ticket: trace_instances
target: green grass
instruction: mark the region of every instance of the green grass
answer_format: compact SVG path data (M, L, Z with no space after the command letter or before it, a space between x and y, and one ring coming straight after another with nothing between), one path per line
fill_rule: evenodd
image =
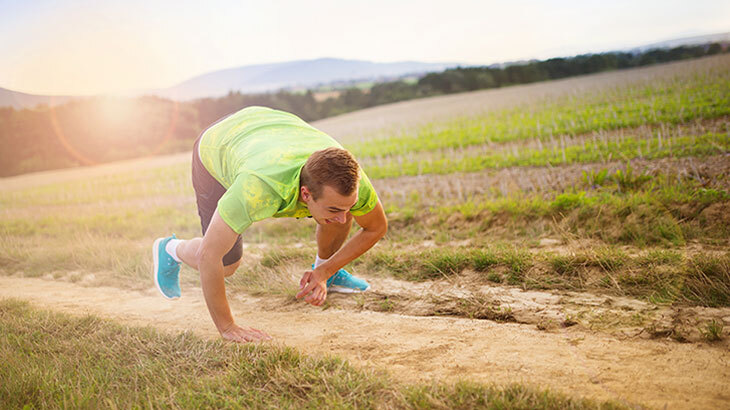
M396 277L413 281L418 281L441 278L460 273L468 267L482 273L500 265L507 269L509 278L517 278L531 265L530 256L526 251L507 246L494 246L496 247L475 249L469 248L440 248L423 251L413 252L393 250L375 250L363 257L366 269L386 271Z
M556 190L535 186L533 191L486 189L477 195L426 194L404 184L381 193L391 227L386 241L393 246L386 252L373 251L362 258L365 266L411 280L434 279L456 275L468 268L482 274L489 282L520 286L574 289L584 287L585 271L598 270L608 288L620 288L660 303L685 300L689 303L725 306L722 262L697 260L692 269L677 266L688 263L686 244L728 245L730 225L725 216L730 208L727 176L709 179L692 167L666 173L640 174L629 161L620 170L596 169ZM469 118L459 118L404 130L403 134L352 145L375 185L392 183L375 179L399 175L438 174L506 167L551 166L556 164L692 156L700 163L703 155L723 154L730 150L728 99L730 69L721 69L593 94L572 96ZM100 283L136 288L150 275L149 247L154 238L173 233L185 239L201 235L187 162L151 168L121 170L117 173L0 192L0 273L45 276L75 280L94 274ZM285 219L257 222L244 233L244 242L261 246L248 246L240 273L228 279L229 289L257 293L290 295L292 278L308 267L314 254L314 223ZM524 244L542 237L595 241L595 253L557 256L536 262L527 255ZM454 251L450 241L464 240L479 244L503 243L468 252ZM442 247L413 254L401 250L426 241ZM635 254L648 246L654 250L640 259L630 258L617 245L629 246ZM198 274L183 268L183 285L199 285ZM552 273L545 278L533 276L536 266ZM445 184L462 184L457 173ZM683 272L691 280L676 281L677 272ZM475 149L489 147L482 155Z
M568 97L467 118L457 118L350 145L376 185L391 183L377 179L404 175L453 174L446 184L461 184L457 172L504 168L627 161L619 171L596 169L558 189L535 187L533 191L485 189L482 194L457 198L418 192L405 184L382 196L391 222L388 238L353 264L356 274L385 275L412 281L464 278L466 286L515 286L524 289L571 290L633 297L659 304L714 307L730 307L730 254L710 251L728 245L730 199L727 176L708 180L701 169L641 173L632 168L631 158L695 157L695 164L705 156L730 152L730 70L726 69L642 86L619 88L599 94ZM3 407L179 407L514 408L596 408L597 404L515 386L496 388L469 383L404 386L384 375L357 370L338 359L309 357L277 346L242 346L202 340L190 334L166 335L150 329L124 328L92 317L76 318L37 311L15 302L0 302L0 401ZM0 192L0 274L18 274L130 288L149 288L150 246L155 237L176 233L182 239L201 235L187 162L144 169L129 169L80 179ZM258 222L244 233L245 259L239 272L226 280L228 291L292 297L299 275L308 268L315 253L313 221L285 219ZM435 314L513 322L512 313L478 292L467 298L437 300ZM397 312L413 301L389 295L362 300L372 311ZM563 244L590 243L567 252L535 250L540 238L562 238ZM699 329L708 342L724 337L722 325L712 321ZM183 287L200 286L197 271L182 269Z
M655 303L713 307L730 307L730 252L723 257L700 253L687 258L675 251L655 248L632 257L616 246L606 246L564 254L557 254L547 251L530 252L528 248L505 244L482 247L444 247L422 251L411 251L392 249L377 249L363 256L359 264L370 272L377 272L410 281L422 281L451 277L462 274L469 268L484 282L518 286L524 289L564 289L632 296Z
M396 243L426 240L434 229L444 240L500 238L498 232L506 228L509 235L500 240L548 235L598 239L608 244L621 243L642 247L649 245L677 247L692 239L719 240L727 235L727 225L706 219L701 211L714 204L726 204L730 199L726 191L705 187L695 179L664 175L647 176L633 172L626 166L622 184L609 175L600 187L558 193L552 198L536 194L486 199L480 202L470 201L458 205L427 209L417 202L433 199L410 195L410 201L422 210L401 214L399 209L390 207L392 229L389 238ZM3 270L9 273L21 271L28 276L41 276L53 271L112 272L116 283L133 284L146 276L149 266L147 255L149 243L156 236L173 232L184 238L200 235L194 205L188 202L177 207L164 206L148 209L93 205L67 205L67 212L41 214L31 218L21 203L7 210L10 216L0 220L0 239L4 243ZM488 273L492 281L511 284L522 283L521 275L528 261L518 253L492 250L465 255L449 251L433 250L424 253L423 258L416 260L396 254L380 254L367 268L380 264L398 276L417 279L447 276L468 267L484 272L495 265L503 265L509 274ZM280 267L295 263L306 269L313 254L312 225L301 221L279 220L254 225L246 234L245 241L267 243L265 250L251 249L246 251L263 255L254 265L248 264L242 268L261 277L261 285ZM556 271L569 276L587 261L556 258L552 263ZM610 254L598 262L610 270L620 269L623 258L620 254ZM237 289L254 289L251 275L241 280L236 275L231 286ZM652 259L671 258L672 253L657 253L644 262L650 266ZM187 283L197 283L197 274L184 271ZM292 242L310 244L303 248L291 248ZM286 286L277 287L276 293L289 293Z
M562 98L558 100L489 113L479 116L467 118L456 118L448 122L428 125L412 130L405 131L402 135L356 143L348 146L358 158L379 157L470 146L491 143L502 143L530 139L550 140L560 135L577 135L592 132L661 124L671 125L685 123L695 120L716 118L730 114L730 70L726 68L706 74L657 82L651 85L625 87L606 92L586 96Z
M604 246L588 251L559 255L547 255L542 258L547 259L551 272L569 280L581 280L581 276L591 269L606 273L617 272L621 271L631 261L633 265L639 263L640 257L633 260L620 249L613 247Z
M426 202L440 202L439 198L408 194L408 207L400 208L387 204L391 227L388 238L397 250L401 245L433 239L439 247L453 240L467 239L482 243L500 241L505 245L461 253L448 248L431 250L415 255L396 250L387 252L372 251L362 258L366 268L390 272L397 277L413 280L433 279L457 274L467 268L482 272L489 282L540 288L580 288L581 270L597 268L609 272L623 271L625 257L611 245L624 244L637 247L658 246L667 248L646 257L641 266L647 270L667 257L676 263L681 257L679 250L689 241L724 243L730 230L727 223L706 217L704 210L712 206L726 209L730 196L726 190L711 187L693 178L659 174L645 175L632 170L629 163L620 173L605 174L599 186L589 179L578 181L575 188L560 192L517 194L506 197L490 194L453 206L427 207ZM137 288L147 279L150 268L149 247L153 238L174 232L184 238L201 235L192 197L178 203L171 201L181 194L177 191L169 196L109 200L103 184L109 179L104 177L81 182L68 182L57 184L84 197L84 201L74 201L62 195L63 189L34 188L4 196L4 216L0 221L0 243L4 251L0 258L0 270L6 274L21 272L27 276L46 276L75 280L94 274L92 282ZM256 256L246 260L239 273L228 280L229 289L260 294L290 295L295 286L291 279L309 266L314 255L313 223L285 219L254 224L245 234L245 242L263 244L247 248L246 255ZM680 284L665 279L675 274L657 272L655 278L634 274L606 276L606 286L639 289L633 294L662 303L685 299L697 304L725 305L722 288L716 296L697 279L691 293L676 292ZM585 260L564 256L556 257L549 262L556 275L535 279L524 275L534 264L522 247L511 245L542 236L592 239L607 244L596 248L596 254ZM198 273L186 268L182 276L184 286L199 285ZM134 185L145 184L143 177L129 177L127 191L134 192ZM713 277L711 267L696 268L698 278ZM658 286L644 286L650 280L657 280ZM96 190L102 193L97 202L93 195ZM64 205L52 205L58 198ZM709 284L724 283L713 279ZM291 247L298 242L303 248Z
M638 158L649 159L658 159L670 157L706 156L726 153L730 151L730 133L710 133L699 135L688 135L666 138L637 139L630 136L620 141L613 140L603 141L584 141L577 144L542 148L523 148L517 151L511 150L503 151L496 149L483 154L478 152L452 155L448 151L429 159L382 159L365 167L369 177L376 179L431 174L449 174L457 172L473 172L489 169L512 167L541 166L551 166L571 164L603 162L611 158L626 160Z
M577 186L564 192L523 194L519 193L504 197L491 193L462 202L458 205L431 207L417 202L406 205L408 219L404 220L402 209L392 205L388 207L392 226L396 227L393 234L398 241L405 237L427 237L429 231L436 230L442 234L449 233L453 239L492 237L506 231L513 236L500 239L546 235L569 235L573 237L599 239L607 243L622 243L641 247L646 245L681 246L689 240L699 240L705 242L724 241L730 233L730 227L726 222L708 217L703 211L711 206L723 208L730 202L730 193L722 189L708 188L701 182L694 179L672 175L633 175L634 179L643 179L642 184L635 183L633 188L622 187L616 182L596 189ZM424 202L434 200L425 197Z
M724 326L722 322L714 319L707 323L706 323L704 327L699 329L702 336L706 341L711 342L719 341L724 338L723 333Z
M7 408L136 408L159 407L182 408L427 408L500 408L573 409L622 408L617 404L596 402L533 389L520 385L504 387L488 386L473 383L405 385L395 382L385 374L359 370L338 358L306 356L292 349L273 345L244 345L204 340L189 333L170 335L147 328L124 327L92 316L78 317L33 309L27 304L12 300L1 300L0 306L0 376L0 402Z
M689 301L702 303L703 305L713 307L730 306L730 254L723 256L715 256L697 255L693 257L688 261L686 278L682 290L683 297Z

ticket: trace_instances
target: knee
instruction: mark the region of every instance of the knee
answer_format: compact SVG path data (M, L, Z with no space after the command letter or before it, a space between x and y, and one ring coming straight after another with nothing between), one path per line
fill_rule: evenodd
M232 264L227 266L224 266L224 276L227 277L233 275L241 263L241 259L238 260Z

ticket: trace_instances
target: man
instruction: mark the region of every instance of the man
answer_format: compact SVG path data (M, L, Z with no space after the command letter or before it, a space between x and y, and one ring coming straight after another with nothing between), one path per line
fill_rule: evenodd
M217 122L201 134L193 149L192 176L203 234L202 238L183 240L171 237L157 239L153 246L154 278L156 286L167 299L180 298L179 265L183 262L199 271L205 300L214 323L224 339L240 342L267 340L270 336L259 330L235 324L226 298L224 277L232 275L240 264L242 253L241 233L254 222L271 217L311 217L317 222L316 239L318 252L311 270L306 270L300 281L300 291L296 296L317 307L324 303L328 291L361 292L370 288L368 283L349 274L342 267L371 248L387 232L387 222L383 209L369 180L350 153L333 139L292 114L263 107L248 107ZM346 242L354 218L362 229Z

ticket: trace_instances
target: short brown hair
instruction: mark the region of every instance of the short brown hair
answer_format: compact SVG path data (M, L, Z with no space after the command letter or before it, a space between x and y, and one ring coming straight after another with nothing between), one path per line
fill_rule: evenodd
M349 196L355 191L359 177L359 165L351 153L344 149L335 147L332 147L317 151L310 155L301 172L300 180L301 186L307 186L315 200L321 195L325 185L330 186L337 191L340 195Z

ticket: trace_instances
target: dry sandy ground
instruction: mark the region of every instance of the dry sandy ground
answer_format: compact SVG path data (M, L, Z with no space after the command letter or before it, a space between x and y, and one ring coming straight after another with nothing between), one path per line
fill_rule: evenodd
M617 400L630 405L646 405L659 408L727 408L730 404L730 353L725 345L683 344L662 340L623 339L572 328L554 332L541 331L530 325L444 317L419 317L388 313L315 308L299 303L283 303L268 299L232 295L231 306L237 321L268 331L278 343L294 347L307 354L334 354L348 359L356 365L386 368L400 381L464 379L497 384L516 382L547 388L575 396ZM11 297L27 300L40 307L77 314L89 313L132 325L149 325L174 332L189 330L206 337L216 338L217 334L208 315L200 289L185 289L183 298L177 301L164 300L153 287L142 292L110 288L90 288L71 283L32 278L0 277L0 298Z

